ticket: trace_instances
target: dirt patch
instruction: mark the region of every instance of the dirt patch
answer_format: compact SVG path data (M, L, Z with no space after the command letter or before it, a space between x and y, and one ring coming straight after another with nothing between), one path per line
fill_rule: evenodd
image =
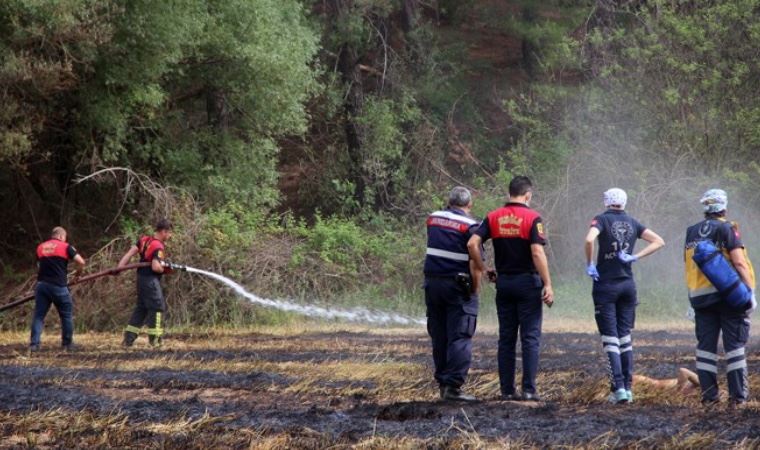
M404 402L391 404L380 408L377 417L380 420L398 421L401 422L417 419L436 419L441 417L441 409L440 405L427 402Z

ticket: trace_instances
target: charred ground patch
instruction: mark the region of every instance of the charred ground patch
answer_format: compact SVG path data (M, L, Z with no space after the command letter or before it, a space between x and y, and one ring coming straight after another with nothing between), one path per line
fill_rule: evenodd
M263 333L222 332L174 335L163 350L121 349L117 335L80 335L80 351L71 354L48 349L29 357L22 343L0 345L0 446L76 447L134 445L171 448L222 446L268 448L346 446L360 445L372 448L403 447L484 447L510 445L525 447L565 446L572 447L719 447L728 445L751 447L760 444L760 406L754 401L744 410L702 410L697 398L641 389L634 404L615 408L604 403L606 387L604 362L596 333L545 332L539 383L546 402L535 404L499 400L495 335L481 332L475 340L475 359L468 387L484 401L472 405L437 401L437 389L432 381L427 337L417 330L311 332L305 330L281 336ZM672 377L678 367L693 365L692 332L638 332L635 336L638 373L660 378ZM749 351L750 374L760 369L756 346ZM760 390L759 378L750 376L756 393Z

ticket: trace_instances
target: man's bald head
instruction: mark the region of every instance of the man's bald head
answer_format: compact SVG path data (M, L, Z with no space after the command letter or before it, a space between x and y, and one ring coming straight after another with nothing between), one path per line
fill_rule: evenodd
M53 239L57 239L62 241L66 241L67 236L67 232L64 228L60 226L55 226L57 227L54 227L51 233L51 238Z

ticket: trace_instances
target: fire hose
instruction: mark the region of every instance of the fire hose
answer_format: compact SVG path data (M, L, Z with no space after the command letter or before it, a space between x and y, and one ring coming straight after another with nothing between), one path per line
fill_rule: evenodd
M104 270L96 273L76 278L67 283L69 287L96 280L97 279L109 275L115 275L121 272L150 266L151 262L141 262ZM34 299L35 295L34 291L31 291L24 294L16 300L0 306L0 312L19 306ZM165 267L174 270L186 270L186 267L182 265L170 263L165 263Z

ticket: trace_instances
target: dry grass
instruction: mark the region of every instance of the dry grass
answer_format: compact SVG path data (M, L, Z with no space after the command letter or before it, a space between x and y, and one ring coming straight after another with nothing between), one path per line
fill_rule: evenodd
M530 406L498 401L499 383L494 365L472 368L467 386L470 392L488 401L476 407L437 403L437 392L432 381L427 337L419 331L385 329L371 332L365 327L322 325L311 328L303 325L282 329L188 331L177 333L162 350L150 350L142 340L134 349L122 349L118 334L92 333L76 335L81 351L70 355L56 350L57 337L47 333L44 343L50 348L29 358L24 352L26 333L0 333L0 376L6 376L4 388L17 390L0 395L0 448L102 448L106 447L175 448L229 448L284 449L288 448L435 449L544 448L550 441L554 447L575 449L624 448L757 448L760 442L752 433L735 434L736 429L692 427L706 417L695 396L680 396L649 385L636 387L636 405L612 410L605 402L608 385L603 377L589 377L583 366L564 363L570 358L577 358L585 343L566 339L548 346L544 354L548 368L541 371L538 382L548 403ZM615 424L647 418L651 413L656 418L642 424L657 429L657 420L671 421L672 433L628 436ZM735 416L744 427L755 427L760 405L754 401ZM593 435L584 430L584 422L561 429L563 422L580 418L592 422ZM647 368L658 362L658 353L643 352L640 363ZM595 336L590 336L585 358L595 361ZM760 393L760 377L751 375L752 390ZM656 338L641 338L642 348L657 345ZM493 358L496 349L489 347L481 358ZM676 341L659 344L685 345Z

